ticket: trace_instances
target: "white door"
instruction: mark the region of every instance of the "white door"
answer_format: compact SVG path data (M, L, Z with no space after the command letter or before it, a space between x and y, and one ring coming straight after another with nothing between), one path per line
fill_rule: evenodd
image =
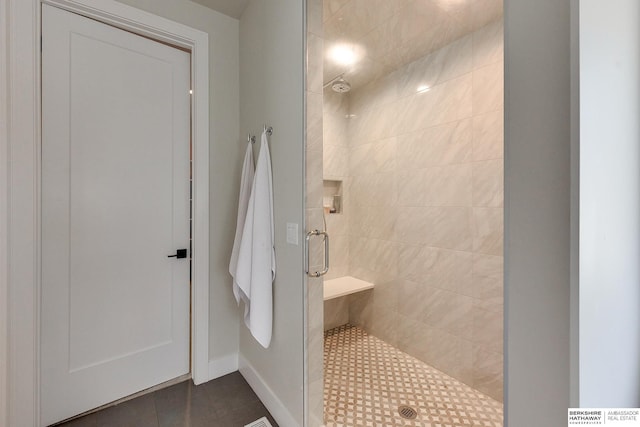
M42 99L42 276L41 313L41 421L46 426L189 372L189 260L168 257L178 249L189 248L190 54L179 49L43 4Z

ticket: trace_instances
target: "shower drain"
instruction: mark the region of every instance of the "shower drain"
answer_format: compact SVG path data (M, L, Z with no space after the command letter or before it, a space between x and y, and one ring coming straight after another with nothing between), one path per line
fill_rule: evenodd
M417 411L414 409L408 406L404 405L400 406L399 405L398 411L401 417L402 417L406 419L416 419L417 415Z

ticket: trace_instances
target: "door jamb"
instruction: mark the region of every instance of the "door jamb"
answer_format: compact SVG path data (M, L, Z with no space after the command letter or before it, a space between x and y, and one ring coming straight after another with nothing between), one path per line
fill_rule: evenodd
M7 88L7 111L0 110L6 120L8 137L1 147L0 153L8 151L7 240L7 252L0 261L7 261L8 316L1 323L7 322L8 367L5 384L0 384L7 394L6 414L0 413L0 421L7 421L9 425L40 425L39 343L40 279L40 155L41 137L40 133L41 77L40 72L41 4L48 4L154 39L191 50L191 77L193 94L191 103L193 158L193 233L191 315L191 370L194 383L199 384L209 380L209 119L209 62L208 34L192 28L112 0L0 0L0 8L9 11L7 28L8 52L1 59L4 73L0 73L0 84Z
M8 190L9 175L7 169L8 163L8 139L9 135L8 122L8 97L9 93L8 82L5 77L8 71L8 39L6 30L3 30L4 34L0 38L0 174L0 425L8 425L8 363L7 359L8 351L8 247L6 243L8 238ZM0 28L4 29L8 28L8 3L4 0L0 0Z

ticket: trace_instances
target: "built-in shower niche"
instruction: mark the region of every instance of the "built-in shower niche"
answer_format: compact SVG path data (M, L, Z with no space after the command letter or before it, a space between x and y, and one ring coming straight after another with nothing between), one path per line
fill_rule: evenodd
M323 206L326 214L338 214L342 213L343 207L343 182L339 180L323 180Z

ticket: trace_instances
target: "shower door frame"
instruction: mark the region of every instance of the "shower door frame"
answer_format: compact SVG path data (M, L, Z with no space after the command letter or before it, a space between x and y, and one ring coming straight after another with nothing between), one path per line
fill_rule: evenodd
M504 0L505 46L505 134L504 181L505 185L504 344L504 425L518 425L536 420L539 424L554 425L567 414L566 407L579 407L579 287L578 266L579 230L579 57L576 43L579 39L579 1L557 2L531 2L527 0ZM536 352L527 351L533 341L536 345Z
M323 228L322 220L318 221L315 210L317 206L322 214L322 195L323 183L322 154L320 158L320 172L316 171L317 163L308 152L309 147L313 147L314 153L321 152L323 148L322 140L317 148L311 140L314 136L310 134L310 123L317 125L316 118L309 115L318 110L313 108L313 94L314 90L312 86L319 80L313 76L319 72L321 77L323 72L323 54L322 47L319 53L313 51L319 46L308 39L315 36L313 30L318 25L323 26L322 16L319 23L315 22L312 14L319 9L314 4L315 0L306 0L307 7L306 74L306 135L307 135L305 155L306 161L306 168L305 175L307 180L306 185L306 231ZM324 324L322 316L313 315L317 310L312 305L319 303L314 298L313 288L323 287L323 277L317 278L307 277L306 311L306 318L308 323L305 327L306 338L305 343L306 352L305 357L305 395L306 421L308 427L318 427L322 424L312 423L314 416L319 415L314 412L317 406L324 408L324 398L321 403L314 401L314 389L307 379L314 368L314 356L316 349L313 342L319 340L314 334L319 334L324 338ZM503 383L504 387L503 404L506 412L506 353L503 353ZM506 350L506 300L502 317L504 328L503 343ZM315 199L310 199L310 195L315 195L320 194L319 206ZM339 76L323 86L329 85L340 77ZM321 87L323 83L322 77L319 79ZM507 158L503 158L503 169ZM506 23L504 14L501 22ZM322 11L322 0L319 7ZM322 106L319 111L322 117ZM507 225L503 223L503 231ZM324 88L320 87L321 95ZM321 297L320 305L324 303ZM505 80L502 85L506 87ZM318 248L312 247L312 251ZM505 282L503 289L507 287ZM322 418L324 413L319 414ZM319 318L321 324L317 323ZM505 4L507 0L503 0Z
M322 185L322 167L323 163L322 152L322 82L323 64L322 41L317 34L322 29L322 0L305 0L305 117L305 162L304 166L305 186L304 208L305 216L304 233L323 229ZM306 427L318 427L324 424L324 400L323 393L324 383L323 360L323 288L324 280L322 276L314 277L304 274L304 314L304 421ZM321 254L317 250L322 239L312 239L306 242L312 247L306 248L309 259L310 271L320 271L323 267ZM319 117L310 115L319 113Z

